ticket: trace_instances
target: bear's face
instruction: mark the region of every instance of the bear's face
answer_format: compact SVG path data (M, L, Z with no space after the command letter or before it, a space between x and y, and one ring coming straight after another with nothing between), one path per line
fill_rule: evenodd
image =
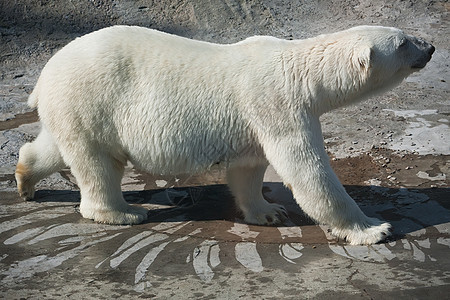
M410 74L422 68L427 64L435 50L434 46L420 39L413 36L404 34L401 30L394 28L371 26L364 26L353 28L357 33L361 35L364 45L361 52L363 57L361 60L367 62L369 80L368 82L376 85L380 84L384 87L391 86L400 82ZM370 50L363 48L368 46Z

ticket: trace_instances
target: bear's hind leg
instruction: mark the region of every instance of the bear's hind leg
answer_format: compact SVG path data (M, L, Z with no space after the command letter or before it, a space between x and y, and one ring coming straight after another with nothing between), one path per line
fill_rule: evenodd
M115 158L110 155L99 150L90 152L86 146L80 153L72 153L70 164L72 172L77 180L80 190L81 195L80 212L82 216L100 223L115 224L138 224L147 219L147 209L130 205L124 200L121 189L121 181L124 170L124 162Z
M58 171L65 167L65 164L58 148L49 132L44 128L43 128L37 138L32 142L22 146L19 152L19 160L16 167L15 176L17 182L17 186L20 197L25 200L29 200L33 199L35 191L34 187L37 182L53 173Z
M235 198L235 202L242 212L243 212L246 223L261 225L272 225L279 224L288 218L287 213L284 207L278 204L266 202L262 194L262 188L264 175L267 165L262 163L261 165L251 166L242 166L240 165L230 166L227 171L227 176L228 184Z

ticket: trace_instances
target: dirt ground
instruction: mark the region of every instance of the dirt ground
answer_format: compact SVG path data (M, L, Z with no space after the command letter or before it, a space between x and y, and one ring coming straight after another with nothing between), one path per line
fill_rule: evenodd
M387 0L276 1L196 0L132 1L74 0L56 1L0 1L0 299L103 299L107 298L204 299L294 299L305 298L332 299L447 298L450 292L450 193L449 2L445 1ZM393 224L393 236L384 243L368 247L350 246L333 238L326 227L316 225L302 213L273 170L269 169L265 177L264 194L270 201L282 203L288 209L290 221L278 227L249 226L243 223L225 184L224 171L218 168L193 176L160 176L144 173L129 166L122 184L126 201L150 208L149 222L136 226L108 226L82 219L78 212L79 191L69 169L57 173L39 183L36 201L24 203L19 199L13 174L20 146L35 137L39 131L38 115L27 107L26 101L46 61L57 51L71 40L86 33L115 24L140 25L191 38L220 43L232 43L253 35L269 35L287 39L299 39L363 24L393 26L432 42L437 50L426 68L410 77L394 90L365 102L328 113L321 118L327 150L333 167L348 192L368 215L384 219Z

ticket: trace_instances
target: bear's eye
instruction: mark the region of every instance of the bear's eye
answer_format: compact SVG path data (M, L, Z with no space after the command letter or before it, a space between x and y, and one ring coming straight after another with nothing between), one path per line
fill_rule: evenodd
M406 46L408 41L406 38L404 38L400 41L399 46L399 48L402 47Z

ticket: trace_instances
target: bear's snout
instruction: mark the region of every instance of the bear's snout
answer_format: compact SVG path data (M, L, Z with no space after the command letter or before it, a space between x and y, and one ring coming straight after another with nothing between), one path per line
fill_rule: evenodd
M416 68L419 69L425 67L427 63L431 60L432 55L435 51L435 47L431 44L422 39L418 38L414 38L410 40L414 45L418 51L420 53L418 58L412 66L412 68Z
M435 50L435 47L431 44L422 39L418 39L419 50L420 49L425 52L429 55L430 59Z

